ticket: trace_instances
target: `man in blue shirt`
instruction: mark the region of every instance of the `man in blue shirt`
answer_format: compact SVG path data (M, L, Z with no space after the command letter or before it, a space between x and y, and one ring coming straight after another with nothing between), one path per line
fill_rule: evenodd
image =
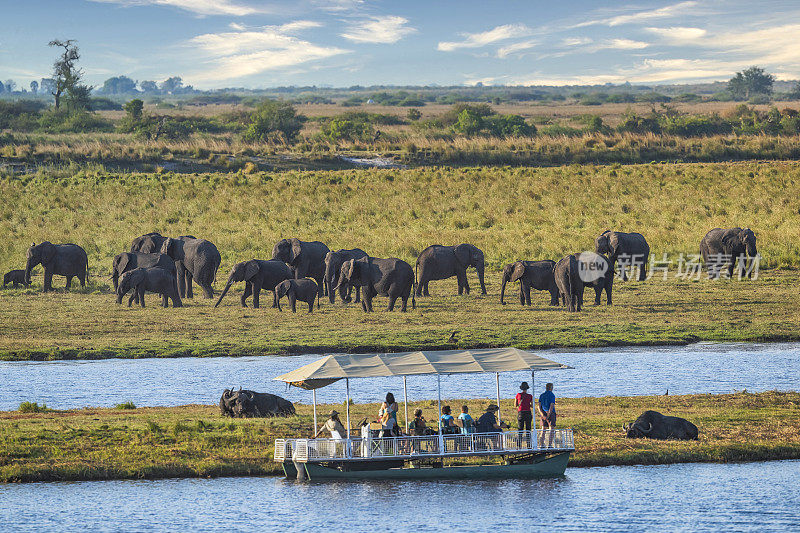
M545 392L540 395L537 410L541 420L542 431L539 438L539 448L544 447L544 442L545 434L549 428L549 443L548 447L553 447L554 432L556 421L555 396L552 391L553 387L553 383L547 383Z

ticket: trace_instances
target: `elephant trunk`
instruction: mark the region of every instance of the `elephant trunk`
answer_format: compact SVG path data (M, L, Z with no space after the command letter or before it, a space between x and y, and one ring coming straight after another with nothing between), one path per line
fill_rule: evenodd
M481 288L483 294L486 294L486 290L484 278L485 268L485 263L483 259L481 259L476 266L476 268Z
M335 296L336 292L334 288L337 282L335 269L332 267L332 263L328 263L326 266L325 276L325 280L328 286L328 294L331 305L335 303Z
M26 262L25 275L25 280L27 284L31 284L31 277L32 271L35 266L39 264L33 257L29 257Z
M225 287L214 306L216 308L220 303L230 288L233 282L230 278L228 282L227 282Z
M506 285L508 280L508 276L504 273L502 277L501 289L500 300L501 305L505 305L504 298L504 293Z
M747 255L750 257L754 257L757 255L757 251L755 242L749 241L746 243L746 247Z

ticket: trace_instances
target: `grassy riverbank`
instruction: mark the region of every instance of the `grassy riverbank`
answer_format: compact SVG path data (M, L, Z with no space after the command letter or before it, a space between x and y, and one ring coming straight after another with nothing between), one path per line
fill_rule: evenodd
M800 163L768 163L577 166L550 168L481 168L174 175L44 170L35 175L0 178L0 235L0 270L24 267L26 247L33 241L76 242L88 251L91 277L88 289L41 294L41 266L30 289L0 291L0 358L10 360L122 357L246 355L308 352L492 346L512 344L522 347L630 345L722 341L799 340L800 316L796 311L797 268L800 263L800 204L795 193L800 183ZM269 258L274 241L289 236L321 240L334 249L357 246L378 257L399 257L413 263L417 254L429 244L471 242L486 251L489 295L456 296L455 279L431 283L432 298L418 300L419 309L404 315L382 311L366 316L356 306L326 305L312 315L238 308L239 285L216 310L205 300L187 301L185 309L161 309L152 295L145 310L115 306L108 279L112 256L129 248L131 238L154 229L168 235L193 234L216 242L223 259L217 282L218 290L233 263L254 257ZM508 306L499 305L499 268L518 259L558 259L567 253L593 248L594 237L607 228L644 232L657 258L666 253L672 262L668 281L658 277L645 283L615 283L615 306L591 308L576 316L547 306L547 296L536 292L532 309L522 309L515 301L516 286L507 287ZM737 225L753 227L766 271L757 282L676 280L680 254L696 254L700 240L709 228ZM477 287L474 271L469 272L471 286ZM447 341L453 331L459 332L454 343ZM375 309L386 306L381 297Z
M33 290L6 291L0 303L0 358L10 360L74 359L284 354L341 351L401 351L409 349L441 349L512 345L522 348L674 344L702 341L787 341L800 339L800 316L797 312L797 272L770 271L754 281L680 281L675 279L615 284L614 306L592 306L594 291L586 291L587 308L577 315L549 305L549 294L534 291L532 308L520 307L516 287L507 286L505 307L499 303L499 281L494 274L489 279L489 296L438 296L418 300L416 311L387 313L382 302L376 312L366 316L356 304L332 306L326 302L312 314L238 307L238 295L230 296L216 310L211 300L188 301L183 309L161 308L152 294L145 309L118 306L109 292L42 294ZM430 285L436 294L456 291L454 279ZM458 331L455 341L448 341L452 331Z
M216 407L195 405L171 408L113 409L88 409L37 413L0 412L0 482L228 476L278 474L278 465L271 462L274 438L281 436L307 436L312 428L311 406L298 405L298 416L282 419L256 419L234 420L221 418ZM747 394L559 399L559 426L574 428L577 450L570 463L572 467L690 462L724 462L800 458L800 393L771 393ZM700 440L688 442L623 439L621 426L648 408L688 418L700 428ZM378 404L352 406L352 419L375 415ZM429 419L435 418L435 400L411 404L410 409L421 407ZM473 413L479 413L486 401L467 401ZM506 416L512 412L510 400L501 404ZM452 400L446 403L456 407L463 402ZM321 413L331 406L320 406Z

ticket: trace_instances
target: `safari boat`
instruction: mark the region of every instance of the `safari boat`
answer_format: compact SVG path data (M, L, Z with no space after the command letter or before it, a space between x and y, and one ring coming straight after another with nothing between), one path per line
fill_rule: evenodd
M315 432L317 427L316 389L329 385L342 379L346 382L346 434L340 438L312 438L276 439L274 460L281 463L287 478L316 480L329 479L460 479L532 478L563 475L574 446L572 429L537 430L535 415L531 431L510 431L487 433L445 434L440 430L434 435L417 436L381 437L378 429L365 421L353 432L350 421L350 379L398 376L403 377L405 423L408 434L408 411L407 378L411 376L437 375L438 413L441 413L441 375L476 373L494 373L499 407L500 391L500 372L530 371L533 382L536 371L571 368L528 352L511 348L360 354L333 354L276 378L293 386L312 391Z

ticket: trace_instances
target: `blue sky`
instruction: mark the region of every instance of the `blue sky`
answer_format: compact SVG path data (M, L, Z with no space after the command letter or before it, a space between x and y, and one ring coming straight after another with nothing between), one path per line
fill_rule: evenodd
M678 83L729 79L732 73L752 65L763 66L782 79L800 79L800 3L795 0L752 1L732 0L645 1L628 3L591 0L554 2L537 0L491 1L438 0L390 2L361 0L301 0L289 1L235 0L1 0L3 17L0 21L0 79L13 79L23 86L48 74L55 52L46 45L53 38L76 39L83 54L81 64L90 83L97 85L110 76L123 74L138 80L160 80L176 74L197 88L244 87L254 88L284 85L459 84L523 84Z

